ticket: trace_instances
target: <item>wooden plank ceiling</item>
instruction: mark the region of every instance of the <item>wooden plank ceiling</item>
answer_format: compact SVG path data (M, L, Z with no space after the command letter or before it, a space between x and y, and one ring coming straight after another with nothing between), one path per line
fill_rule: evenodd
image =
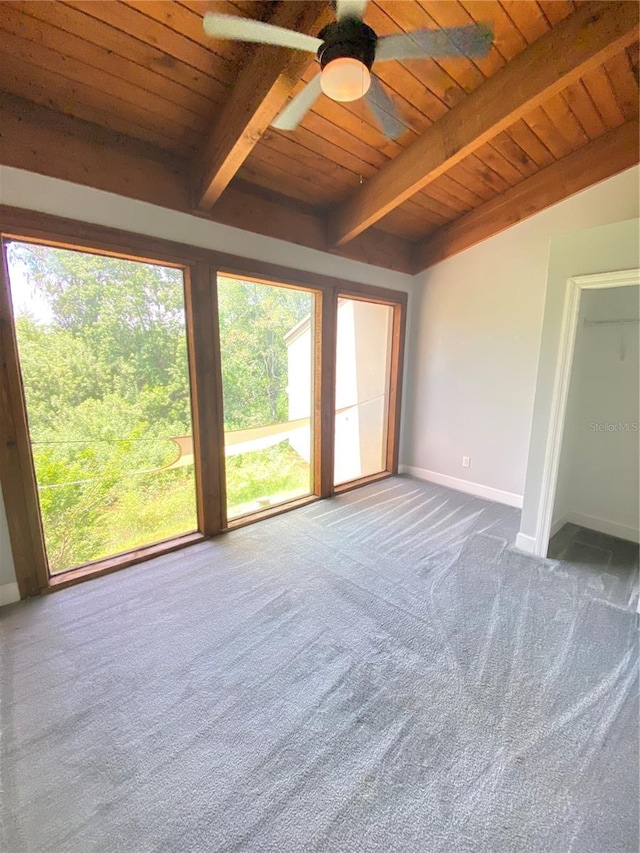
M286 100L317 72L314 58L299 52L207 39L201 17L208 10L260 19L314 34L333 17L327 2L190 1L162 2L157 0L49 2L0 2L0 162L74 180L264 233L406 271L419 270L584 187L637 162L638 78L637 3L559 0L370 0L364 20L380 35L488 21L494 29L494 44L486 59L416 60L378 64L375 71L394 100L407 129L397 141L386 140L362 101L342 105L322 96L294 132L279 132L268 126Z

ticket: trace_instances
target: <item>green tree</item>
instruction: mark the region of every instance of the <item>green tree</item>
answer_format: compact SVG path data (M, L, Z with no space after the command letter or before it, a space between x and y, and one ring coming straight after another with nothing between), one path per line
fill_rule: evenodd
M86 375L100 378L90 393L98 397L114 392L124 399L137 400L140 394L146 394L145 401L153 405L149 414L156 418L182 423L180 433L190 432L189 386L184 321L183 277L180 270L121 259L30 244L12 243L8 259L26 275L34 292L49 305L53 319L50 327L57 335L57 340L76 341L75 364L86 365ZM86 377L80 381L79 393L87 393Z
M186 529L195 527L193 468L145 475L173 462L178 452L170 437L191 433L191 426L182 275L181 270L29 244L12 243L8 255L12 280L25 281L32 292L32 311L17 317L16 328L48 555L53 571L86 561L172 534L138 529L130 507L163 498L161 493L178 481L191 481L191 495L183 490L192 521ZM114 532L128 530L130 541Z
M288 420L287 381L287 350L285 335L313 310L313 297L306 292L221 277L218 284L225 428L230 430L253 427Z
M18 314L16 327L46 542L51 567L55 571L195 528L194 466L165 470L179 453L171 438L192 433L182 271L178 269L31 244L11 243L8 254L11 279L26 284L32 293L31 309ZM223 278L218 289L226 429L238 429L288 420L286 334L312 310L313 297L303 292ZM236 503L249 504L262 494L308 489L308 467L285 441L277 447L228 460L228 493Z

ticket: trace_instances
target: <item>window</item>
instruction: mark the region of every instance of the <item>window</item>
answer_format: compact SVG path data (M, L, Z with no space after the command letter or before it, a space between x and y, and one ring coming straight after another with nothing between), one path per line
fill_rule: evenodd
M232 520L314 493L313 468L312 415L314 396L314 294L303 290L221 276L218 280L220 339L223 390L227 517Z
M393 306L341 296L338 300L337 318L334 478L334 484L339 485L382 472L387 469L392 341L394 311Z
M185 317L183 272L179 269L23 242L11 242L6 249L17 342L48 566L53 574L198 529Z
M406 296L388 290L356 285L343 290L344 283L319 275L292 272L276 266L29 212L3 209L2 258L0 277L0 477L19 586L23 597L134 563L397 470L399 395Z

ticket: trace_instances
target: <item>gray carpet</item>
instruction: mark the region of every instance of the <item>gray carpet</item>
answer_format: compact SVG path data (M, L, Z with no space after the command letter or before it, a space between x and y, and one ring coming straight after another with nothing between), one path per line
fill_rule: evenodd
M89 853L96 851L362 851L612 853L638 850L637 626L633 599L623 605L600 594L597 584L562 562L536 560L512 550L519 512L408 478L394 478L232 533L224 537L96 581L0 611L2 636L1 720L2 850Z

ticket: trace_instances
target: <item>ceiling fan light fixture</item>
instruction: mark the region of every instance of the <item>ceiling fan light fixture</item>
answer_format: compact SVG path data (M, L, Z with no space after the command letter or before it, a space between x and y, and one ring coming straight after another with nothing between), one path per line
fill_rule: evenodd
M322 90L332 100L340 102L350 102L362 98L369 90L371 79L369 70L365 64L357 59L349 57L341 57L330 61L322 70L320 82Z

